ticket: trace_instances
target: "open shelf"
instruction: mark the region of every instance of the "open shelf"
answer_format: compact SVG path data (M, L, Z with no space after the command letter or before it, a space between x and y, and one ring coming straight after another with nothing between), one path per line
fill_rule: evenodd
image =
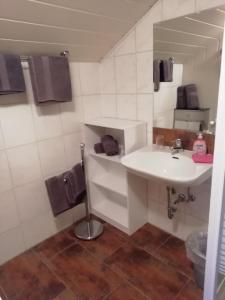
M127 197L127 186L125 178L121 178L120 176L116 176L109 173L107 174L102 176L98 176L92 179L92 183L93 183L98 186L106 189L110 191L118 194L124 197Z
M112 224L118 228L123 230L124 231L128 232L128 212L127 208L120 205L107 199L104 199L104 200L97 203L93 206L92 207L92 213Z
M124 130L144 123L140 121L127 120L114 118L98 118L96 119L85 122L85 125L88 125L101 127L115 129L120 130Z
M90 151L90 155L97 158L106 160L117 163L121 164L121 161L122 155L107 156L105 153L100 154L96 154L94 151Z

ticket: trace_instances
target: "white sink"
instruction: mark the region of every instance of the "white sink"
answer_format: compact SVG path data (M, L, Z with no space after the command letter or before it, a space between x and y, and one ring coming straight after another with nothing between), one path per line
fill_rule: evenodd
M193 162L191 156L193 151L188 151L186 150L177 154L172 155L170 151L166 148L161 150L157 150L156 146L152 146L146 147L127 155L123 157L121 161L124 166L131 172L135 173L143 177L148 178L153 178L161 180L171 184L176 184L188 186L195 185L199 185L210 177L212 172L212 164L197 164Z

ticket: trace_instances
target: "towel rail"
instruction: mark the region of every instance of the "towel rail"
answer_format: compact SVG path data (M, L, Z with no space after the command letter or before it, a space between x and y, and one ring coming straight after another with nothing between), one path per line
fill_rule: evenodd
M84 220L77 224L74 230L74 233L77 238L84 240L92 240L96 238L102 234L103 232L103 225L99 221L91 219L90 208L88 190L86 178L85 167L85 144L81 142L80 146L81 154L81 163L84 173L86 188L87 193L85 201L85 206L86 216L85 220Z

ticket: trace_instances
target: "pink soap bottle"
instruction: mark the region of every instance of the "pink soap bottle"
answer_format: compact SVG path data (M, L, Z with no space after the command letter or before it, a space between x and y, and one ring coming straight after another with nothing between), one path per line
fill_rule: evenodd
M206 141L204 140L202 132L199 132L197 135L197 139L194 141L193 148L194 153L202 155L206 154L207 150Z

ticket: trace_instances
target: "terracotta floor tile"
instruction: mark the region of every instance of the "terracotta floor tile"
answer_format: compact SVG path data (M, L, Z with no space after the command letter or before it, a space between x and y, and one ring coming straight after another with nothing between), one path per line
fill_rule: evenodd
M44 256L49 259L53 258L58 253L62 251L66 248L70 246L77 241L74 239L70 237L63 231L52 237L46 240L35 247L32 249L38 254L40 254Z
M91 241L79 241L80 244L88 250L99 259L102 260L109 256L119 248L126 242L126 239L121 236L123 235L118 234L117 230L114 227L104 226L104 231L102 235L96 239Z
M196 282L191 281L179 294L175 299L178 300L202 300L203 298L203 291L194 283Z
M69 286L72 291L81 295L87 299L100 299L110 293L114 289L118 287L121 283L121 278L116 274L109 268L94 257L84 248L79 244L74 244L69 248L55 257L52 261L56 274L63 279L65 283Z
M170 237L167 242L156 251L155 255L160 259L165 262L170 264L176 268L183 273L192 278L193 278L193 273L192 264L186 255L185 243L181 240L175 237Z
M8 299L5 293L1 287L0 288L0 299L4 300L8 300Z
M164 264L160 261L143 250L129 244L122 247L118 250L110 257L104 261L116 271L124 276L135 286L140 290L147 296L152 300L170 300L174 298L181 289L187 282L187 278L178 272L168 265Z
M128 283L125 283L122 285L111 294L103 300L146 300L149 299L144 296L138 291Z
M3 288L6 294L10 300L17 299L39 299L46 300L50 300L52 299L62 292L65 288L64 284L56 278L42 262L30 251L29 251L16 258L11 261L0 267L0 284Z
M138 246L142 248L151 253L153 252L168 239L170 235L167 233L156 227L149 224L145 224L145 225L132 235L130 239L133 242Z

